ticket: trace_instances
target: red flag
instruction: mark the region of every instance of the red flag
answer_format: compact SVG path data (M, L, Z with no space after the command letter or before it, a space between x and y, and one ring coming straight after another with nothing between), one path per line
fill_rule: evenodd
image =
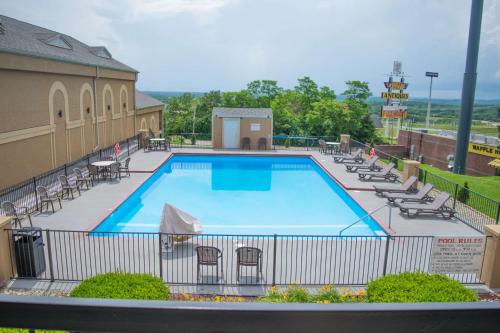
M375 149L373 148L371 148L369 154L370 160L373 156L374 158L375 153Z
M119 143L116 143L114 147L114 149L115 155L116 155L120 154L121 150Z

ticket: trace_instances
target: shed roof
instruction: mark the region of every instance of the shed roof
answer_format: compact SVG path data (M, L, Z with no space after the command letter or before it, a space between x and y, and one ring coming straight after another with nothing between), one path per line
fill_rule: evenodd
M136 90L136 97L135 99L136 109L142 109L157 106L164 106L164 103L153 97L149 95L138 90Z
M109 52L104 46L91 47L77 40L70 36L21 21L6 16L0 15L0 52L5 52L19 54L28 56L45 58L60 61L95 66L136 73L136 70L114 59Z
M223 117L230 117L251 118L272 118L272 108L229 108L217 107L212 110L212 116Z

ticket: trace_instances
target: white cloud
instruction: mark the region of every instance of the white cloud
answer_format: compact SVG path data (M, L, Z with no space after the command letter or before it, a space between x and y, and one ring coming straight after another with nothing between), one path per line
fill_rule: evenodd
M132 14L134 18L143 18L149 16L160 16L182 14L186 13L196 15L194 16L210 15L216 13L221 8L228 4L230 0L133 0L130 2Z

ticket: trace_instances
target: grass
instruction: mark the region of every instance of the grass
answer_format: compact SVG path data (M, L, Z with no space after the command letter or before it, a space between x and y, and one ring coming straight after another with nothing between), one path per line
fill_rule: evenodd
M452 182L463 186L464 182L468 182L470 190L497 201L500 201L500 176L472 176L455 174L451 172L442 170L425 164L421 164L420 167L422 169L442 177Z

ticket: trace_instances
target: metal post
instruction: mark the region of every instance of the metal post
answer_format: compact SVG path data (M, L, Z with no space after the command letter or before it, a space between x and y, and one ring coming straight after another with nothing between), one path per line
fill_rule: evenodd
M276 284L276 265L277 247L277 234L274 234L273 239L274 239L273 250L273 271L272 282L272 286L275 286Z
M496 224L500 223L499 222L500 214L500 202L498 202L497 205L496 220Z
M67 173L67 165L65 162L64 166L64 170L65 176L69 175Z
M160 277L163 281L163 270L162 253L162 244L161 233L158 234L159 244L159 263Z
M130 156L130 151L129 138L126 139L127 145L127 156Z
M477 71L478 54L480 38L482 13L483 7L483 0L472 0L468 44L465 70L462 91L461 106L455 153L454 165L453 172L459 174L465 174L466 168L466 163L471 124L472 115L476 85Z
M55 281L54 277L53 268L52 254L51 245L50 231L48 228L46 231L47 248L48 256L48 261L50 278L51 282L54 282Z
M383 270L383 276L385 276L387 272L388 257L389 249L389 244L391 237L388 235L387 234L386 240L386 244L384 257Z
M388 217L389 224L388 222L389 229L391 229L392 219L392 209L391 205L387 205L387 206L389 210L389 219Z
M424 170L423 184L425 185L426 184L427 170Z
M430 80L430 84L429 93L427 110L426 121L426 129L429 130L430 126L430 116L431 108L432 92L432 88L433 78L431 75Z
M457 196L458 192L458 185L456 182L454 189L453 205L453 209L455 209L456 205Z
M39 209L39 205L37 189L36 177L33 177L33 182L35 197L36 207L37 211Z

